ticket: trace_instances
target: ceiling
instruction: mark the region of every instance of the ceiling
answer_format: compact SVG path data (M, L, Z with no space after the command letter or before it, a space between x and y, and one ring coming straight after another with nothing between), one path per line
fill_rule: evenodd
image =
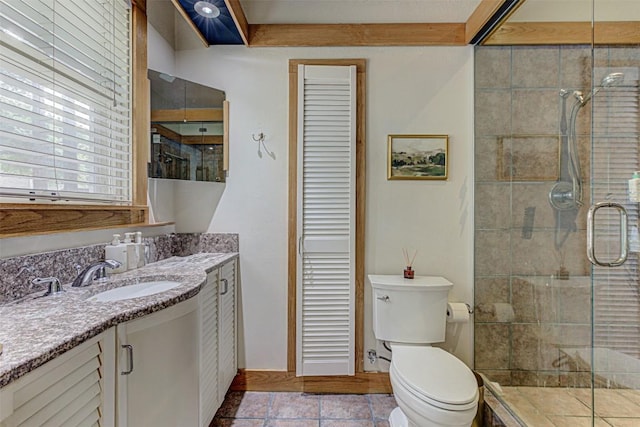
M625 42L636 42L639 38L636 25L640 18L640 0L594 0L573 0L204 0L219 9L220 17L207 19L195 13L194 6L200 0L147 0L147 15L152 26L177 50L220 44L258 46L410 46L475 44L503 15L508 17L511 5L514 11L508 19L508 23L521 23L554 22L558 24L552 31L562 35L557 39L547 39L538 27L527 26L500 28L489 38L488 43L503 44L495 34L502 32L507 35L509 42L518 43L513 37L514 32L524 34L523 44L537 44L555 42L580 43L589 42L590 26L572 28L567 22L579 22L589 24L593 14L596 21L611 21L610 29L614 43L621 31L633 33ZM572 38L571 32L584 32L581 38ZM634 22L624 29L616 23Z
M408 23L465 23L483 0L238 0L248 24L385 24ZM203 18L194 11L194 5L199 0L147 0L147 15L152 26L176 49L193 41L193 35L186 34L190 25L186 23L185 16L179 12L174 4L179 3L188 19L194 24L204 36L208 44L243 44L243 40L235 25L224 0L206 0L220 9L219 18Z
M461 23L466 21L482 0L239 0L249 23L254 24L282 24L286 23L303 24L373 23L435 23L452 22Z

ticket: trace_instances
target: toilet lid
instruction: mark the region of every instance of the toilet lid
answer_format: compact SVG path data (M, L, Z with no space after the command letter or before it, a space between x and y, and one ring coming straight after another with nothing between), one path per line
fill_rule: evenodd
M461 361L451 354L437 347L392 345L392 363L400 381L416 395L423 396L434 403L438 402L443 403L447 408L451 405L458 405L465 406L476 401L478 394L478 386L475 377L469 368Z

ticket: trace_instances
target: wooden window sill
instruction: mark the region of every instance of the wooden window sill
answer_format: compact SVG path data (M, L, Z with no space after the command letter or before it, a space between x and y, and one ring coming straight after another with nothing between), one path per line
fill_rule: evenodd
M150 224L148 220L148 206L103 206L81 205L39 205L17 204L0 204L0 238L15 237L78 231L89 231L116 228L159 226L171 224L166 222Z

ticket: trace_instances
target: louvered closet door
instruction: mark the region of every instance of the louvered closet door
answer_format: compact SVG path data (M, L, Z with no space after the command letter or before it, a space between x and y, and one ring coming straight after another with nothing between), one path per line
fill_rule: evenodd
M297 229L299 244L297 268L297 376L332 375L354 375L355 203L356 88L356 66L321 66L299 65L298 72L298 217Z

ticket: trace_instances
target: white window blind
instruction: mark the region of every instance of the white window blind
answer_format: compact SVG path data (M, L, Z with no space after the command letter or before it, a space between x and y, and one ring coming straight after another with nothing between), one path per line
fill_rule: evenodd
M0 198L26 198L41 202L45 200L64 200L82 202L104 202L126 204L131 202L131 192L130 8L126 0L0 0Z
M624 84L600 90L593 100L592 202L612 201L624 204L629 215L629 236L633 226L638 226L638 204L628 201L627 182L635 171L640 169L639 143L640 139L640 94L638 68L627 67L616 69L596 69L596 79L609 72L624 72ZM638 260L640 255L633 244L628 259L622 266L613 268L593 267L594 295L594 345L620 351L634 357L640 357L640 309L638 305ZM596 217L595 246L598 259L607 261L616 259L620 252L620 216L614 209L601 209Z

